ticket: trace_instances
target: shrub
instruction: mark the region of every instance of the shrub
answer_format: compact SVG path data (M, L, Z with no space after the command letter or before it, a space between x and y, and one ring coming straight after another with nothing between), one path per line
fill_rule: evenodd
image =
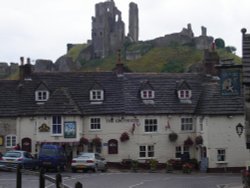
M129 134L126 132L125 132L121 134L120 139L121 142L125 142L125 141L129 140Z
M99 137L95 137L92 141L93 145L98 146L102 145L101 144L101 139Z
M193 140L189 137L184 141L184 145L187 146L192 146L193 144Z
M88 145L89 142L87 138L83 137L81 137L79 143L82 145Z
M201 135L200 135L196 137L195 140L195 144L198 145L202 145L203 143L203 139Z
M177 140L178 136L175 132L173 132L169 134L169 139L171 142L175 142Z

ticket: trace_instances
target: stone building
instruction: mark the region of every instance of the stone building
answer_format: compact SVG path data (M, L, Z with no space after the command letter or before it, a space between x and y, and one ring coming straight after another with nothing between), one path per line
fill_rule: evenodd
M125 159L132 159L144 163L153 158L164 165L168 159L180 160L184 154L196 159L202 163L208 171L229 171L240 170L245 166L245 162L249 157L249 151L242 145L246 142L244 137L239 137L235 130L236 126L244 123L244 109L243 96L240 83L240 68L228 66L223 64L219 66L218 78L202 73L129 73L123 72L121 62L118 61L114 72L69 72L65 73L55 72L50 73L46 72L41 73L28 71L31 65L24 65L20 67L23 72L20 81L0 81L0 127L1 133L0 138L5 141L0 144L0 151L3 152L14 147L16 143L20 143L22 148L33 153L37 153L43 143L51 143L61 145L70 150L75 157L79 151L92 151L101 153L110 164L114 163L119 164ZM177 133L177 140L169 140L170 133ZM98 138L102 144L95 145L93 140ZM123 134L127 134L130 139L126 140L121 138ZM196 137L202 138L202 142L196 143ZM80 143L84 139L88 139L88 144ZM66 132L70 126L72 132Z
M124 22L122 20L122 14L120 10L116 7L114 2L115 1L111 0L110 1L102 2L95 5L95 15L92 19L92 42L93 54L92 54L94 58L103 58L117 51L117 50L122 48L124 40L125 34Z
M136 4L132 2L129 5L129 29L128 38L133 42L138 42L139 36L139 23L138 8L137 4Z

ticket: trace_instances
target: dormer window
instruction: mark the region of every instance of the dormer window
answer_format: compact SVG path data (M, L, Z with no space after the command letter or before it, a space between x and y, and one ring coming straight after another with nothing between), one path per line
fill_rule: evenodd
M183 100L187 99L191 99L192 92L190 91L192 90L179 90L178 93L178 98L181 99L185 99Z
M182 81L177 81L176 86L177 86L176 88L177 96L180 102L183 103L190 104L193 102L191 101L192 95L192 90L190 86L185 80L180 80Z
M95 82L92 87L89 91L89 97L91 104L102 104L104 100L104 90L101 84L97 82Z
M36 101L41 102L47 101L49 98L49 92L47 91L36 91L35 93L35 97Z
M141 98L144 99L154 99L155 95L154 96L154 91L152 90L142 90L141 93Z
M104 94L103 90L91 90L90 93L90 100L93 101L103 101L104 99Z
M48 101L49 97L49 90L47 85L43 82L41 82L36 89L35 94L35 100L37 103L38 104L42 104L46 101Z

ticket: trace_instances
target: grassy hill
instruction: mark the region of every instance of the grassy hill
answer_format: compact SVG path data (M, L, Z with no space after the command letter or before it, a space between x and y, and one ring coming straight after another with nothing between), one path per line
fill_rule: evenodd
M147 42L142 42L134 44L129 44L124 47L128 51L136 51L142 54L141 58L134 60L129 61L125 59L125 50L122 50L122 62L133 72L186 72L190 66L200 62L203 60L203 55L204 51L196 49L191 46L182 46L175 44L169 46L163 47L154 47ZM82 66L81 71L111 71L114 67L116 63L117 59L117 55L115 54L103 59L100 59L87 61L77 58L82 50L86 49L86 45L78 45L71 49L67 55L68 56L72 57L73 61L79 61ZM221 59L233 58L236 63L241 63L241 58L229 52L225 49L219 49L215 51L217 51Z

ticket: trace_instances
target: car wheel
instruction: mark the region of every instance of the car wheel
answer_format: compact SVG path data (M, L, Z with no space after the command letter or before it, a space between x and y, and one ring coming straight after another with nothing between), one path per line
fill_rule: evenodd
M102 172L107 172L107 167L106 164L102 170Z
M92 169L95 174L98 170L97 165Z

